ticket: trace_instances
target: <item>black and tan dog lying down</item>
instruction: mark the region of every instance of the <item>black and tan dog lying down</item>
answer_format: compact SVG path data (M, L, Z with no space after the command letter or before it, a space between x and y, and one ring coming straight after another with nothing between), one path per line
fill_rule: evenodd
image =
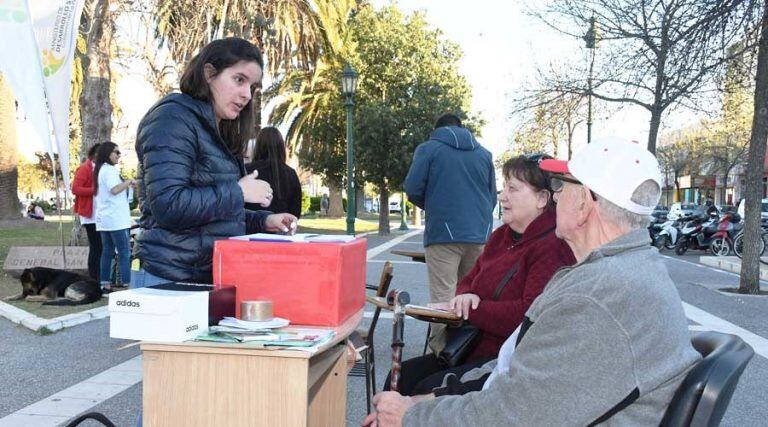
M43 302L43 305L83 305L98 301L102 296L102 291L99 282L89 277L82 275L62 270L43 267L35 267L24 270L20 278L22 286L22 294L5 299L7 300L16 300L25 299L29 301Z

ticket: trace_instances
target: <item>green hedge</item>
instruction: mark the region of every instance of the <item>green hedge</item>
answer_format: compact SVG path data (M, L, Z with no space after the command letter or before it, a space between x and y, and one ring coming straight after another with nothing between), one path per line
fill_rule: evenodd
M301 212L302 214L307 213L311 206L310 196L306 193L302 193L301 206Z
M314 212L319 212L320 210L320 206L321 196L317 196L313 197L309 197L309 211Z

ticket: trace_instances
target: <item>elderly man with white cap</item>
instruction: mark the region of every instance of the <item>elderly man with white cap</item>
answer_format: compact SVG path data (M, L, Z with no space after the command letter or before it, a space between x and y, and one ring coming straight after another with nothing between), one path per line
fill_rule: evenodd
M570 161L544 160L538 166L553 173L552 185L557 203L557 234L568 243L577 259L576 265L558 270L527 312L524 322L502 347L498 359L466 374L458 381L447 379L443 387L426 396L404 397L394 392L381 393L374 398L376 410L365 419L364 425L393 426L468 426L659 425L667 406L688 371L700 357L692 346L680 298L656 249L651 247L646 229L649 216L660 197L660 174L656 158L636 142L615 141L590 144ZM483 384L480 391L472 384Z

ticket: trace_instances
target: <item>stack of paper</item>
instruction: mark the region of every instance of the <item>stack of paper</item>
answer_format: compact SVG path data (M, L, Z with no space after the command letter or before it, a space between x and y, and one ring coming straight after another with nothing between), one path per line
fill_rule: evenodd
M292 235L270 234L264 233L258 233L247 235L230 237L231 240L257 241L266 242L285 242L304 243L308 242L321 243L344 243L349 242L355 239L355 236L343 235L318 234L302 233Z
M334 334L334 330L320 329L306 329L284 328L269 330L247 332L230 329L223 329L215 326L210 328L210 332L199 335L196 340L201 341L225 342L234 343L249 343L261 346L283 347L296 348L315 348L333 338Z
M274 318L269 321L246 321L231 317L226 317L215 326L210 327L208 332L200 335L195 339L199 341L206 341L230 343L248 343L259 346L284 347L311 351L334 337L334 331L329 329L301 328L288 328L289 321L281 318Z
M234 328L249 331L253 331L278 328L288 326L290 322L286 319L276 317L266 321L248 321L239 319L232 317L225 317L219 322L219 326Z

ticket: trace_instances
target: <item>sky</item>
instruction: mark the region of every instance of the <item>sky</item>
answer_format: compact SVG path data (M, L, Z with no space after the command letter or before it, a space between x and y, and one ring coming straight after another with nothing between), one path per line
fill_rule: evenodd
M417 10L425 10L427 21L434 27L440 28L446 37L460 46L464 54L459 64L460 71L467 79L473 91L472 112L481 114L487 123L481 131L480 142L498 157L507 147L520 117L510 117L514 99L522 89L531 85L537 65L544 66L564 56L571 56L581 51L582 41L567 38L525 13L521 0L474 0L469 5L466 1L452 0L400 0L396 5L407 14ZM119 124L120 129L113 139L129 148L138 122L158 97L143 77L140 68L119 70L121 79L117 85L117 97L124 114ZM608 117L596 117L593 126L593 138L608 136L642 141L647 139L649 115L646 110L636 107L627 107ZM26 140L20 150L27 158L40 149L31 137L26 137L26 123L20 123L19 134ZM669 127L678 127L691 119L690 115L672 113L664 122ZM586 131L582 125L575 135L575 152L586 143ZM123 22L120 30L132 37L136 37L137 29ZM387 4L390 0L372 0L377 8Z
M513 100L520 95L522 89L532 84L537 65L546 67L551 62L580 50L581 40L569 39L525 13L525 7L520 0L474 0L469 7L467 1L453 0L404 0L396 3L400 9L407 12L422 10L426 12L427 21L433 26L441 29L447 38L459 44L465 54L460 63L460 72L468 79L473 91L472 111L481 113L487 122L479 141L497 156L508 148L509 141L519 121L519 117L509 117L514 105ZM649 114L641 108L627 108L608 118L595 118L593 126L593 137L609 136L642 141L647 139ZM575 137L575 152L586 143L586 129L579 129ZM389 0L374 0L373 4L379 7L389 4Z

